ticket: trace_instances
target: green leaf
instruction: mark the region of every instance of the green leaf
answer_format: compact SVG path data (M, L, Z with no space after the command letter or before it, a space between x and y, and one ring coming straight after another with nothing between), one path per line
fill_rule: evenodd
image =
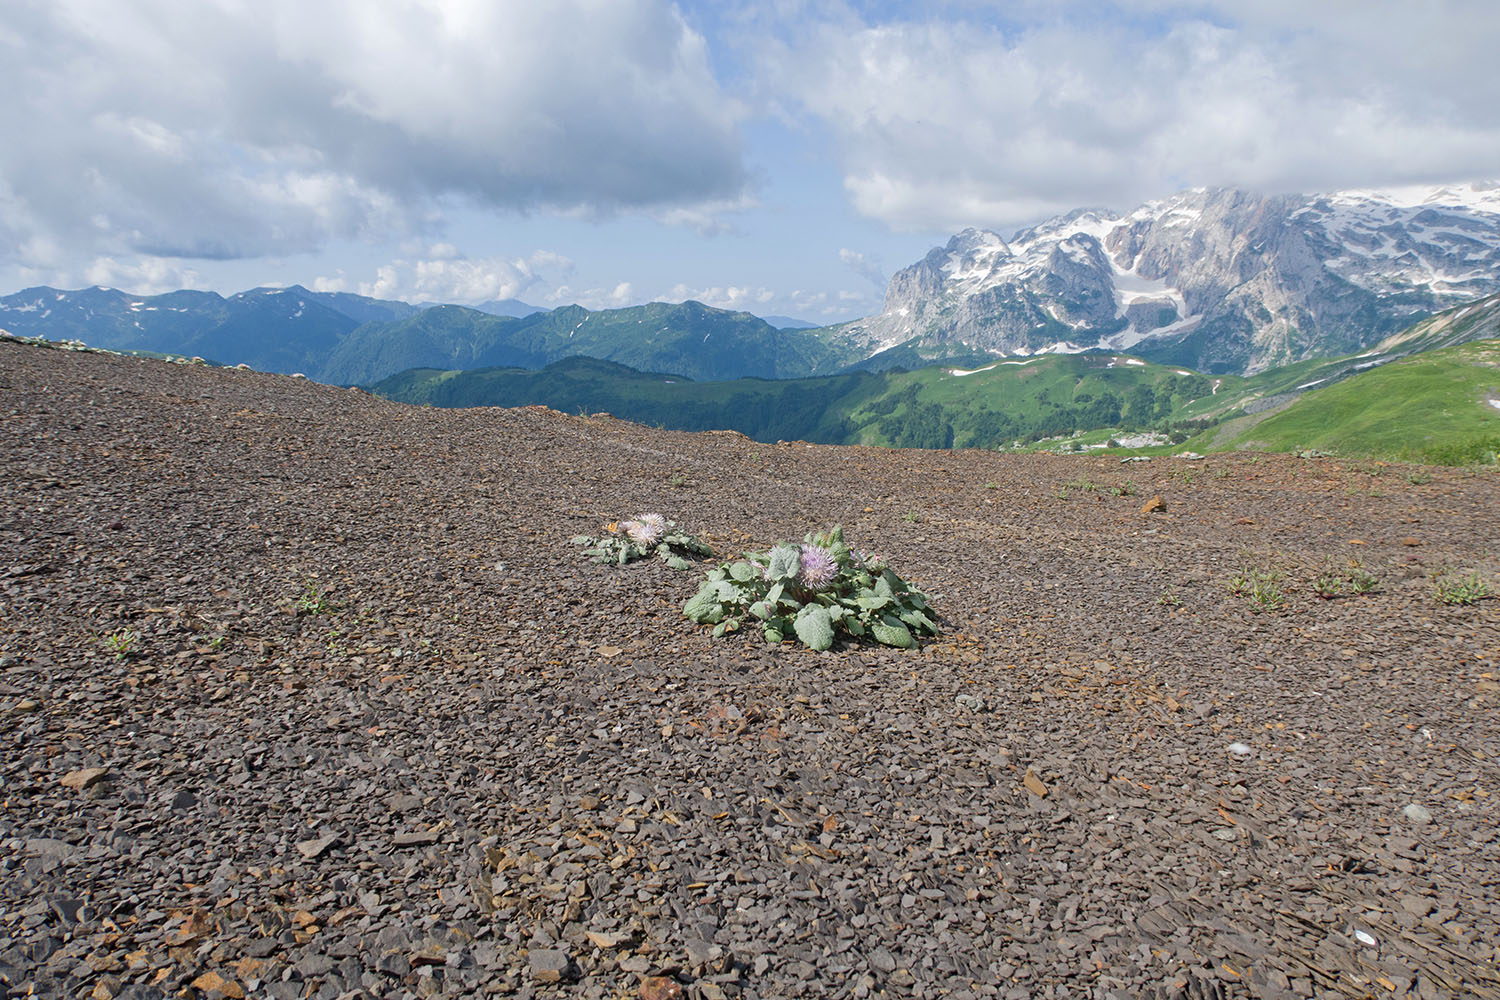
M937 634L939 628L924 614L918 610L909 610L899 614L901 621L912 628L923 630L931 634Z
M876 640L884 645L901 648L914 648L917 644L910 632L905 626L897 621L891 624L895 620L888 618L886 622L871 625L871 633Z
M763 635L766 641L771 644L777 644L783 642L785 637L782 631L768 625L763 630Z
M777 546L770 551L767 575L770 580L775 581L791 579L795 578L800 568L800 549L795 546L782 544Z
M823 605L812 604L803 608L797 615L793 624L797 637L810 648L816 651L828 650L834 642L834 632L828 611Z
M681 571L690 569L690 563L685 559L674 554L669 554L664 557L663 561L672 569Z
M767 593L764 599L766 602L774 606L781 598L784 591L784 585L777 581L770 589Z
M727 622L720 622L714 626L712 633L713 637L717 638L721 637L725 634Z
M594 537L583 535L577 535L570 539L571 544L580 545L593 545L596 541Z
M724 617L724 610L716 595L716 585L706 582L695 595L686 602L683 609L685 616L699 623L716 623Z
M751 605L749 609L749 613L757 618L764 620L769 619L773 613L773 607L768 601L759 601Z
M729 568L730 576L736 581L743 583L749 582L757 576L758 574L755 566L748 562L742 561L732 564Z

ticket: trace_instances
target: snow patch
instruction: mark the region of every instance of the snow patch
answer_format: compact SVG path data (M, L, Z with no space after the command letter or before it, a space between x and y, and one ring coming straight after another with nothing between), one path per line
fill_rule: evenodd
M1497 409L1500 409L1500 398L1488 398L1487 400L1488 404Z
M1128 366L1144 366L1148 363L1142 360L1134 358L1123 358L1123 363Z
M1000 362L973 370L949 369L948 374L955 377L962 377L985 371L993 370ZM1019 362L1004 362L1013 364Z
M1296 388L1300 390L1310 388L1327 382L1327 378L1323 378L1298 385Z

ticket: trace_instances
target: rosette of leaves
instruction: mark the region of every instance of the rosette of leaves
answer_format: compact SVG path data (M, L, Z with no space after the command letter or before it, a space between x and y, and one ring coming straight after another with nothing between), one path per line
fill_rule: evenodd
M802 544L781 543L764 552L752 553L709 570L698 591L684 606L684 615L698 623L712 625L716 637L758 624L767 642L777 643L795 638L814 650L828 650L840 634L902 648L915 648L918 637L939 634L925 594L912 587L879 559L850 550L838 525L828 531L808 534Z
M585 546L585 554L601 563L622 565L654 555L676 571L690 569L689 556L712 557L711 548L659 514L640 514L633 518L606 525L606 534L600 537L581 535L571 538L572 543Z

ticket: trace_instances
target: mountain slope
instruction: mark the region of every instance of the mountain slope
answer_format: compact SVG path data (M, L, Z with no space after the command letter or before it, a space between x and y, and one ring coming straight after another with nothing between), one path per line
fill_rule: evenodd
M113 289L95 288L69 292L39 286L0 299L0 326L22 336L37 336L52 340L75 339L103 349L201 356L225 364L246 363L259 370L314 373L342 338L358 326L360 321L324 303L322 296L300 288L251 290L226 298L211 292L185 290L154 296L134 296Z
M750 313L722 311L691 301L679 304L654 303L623 309L592 312L575 305L521 318L497 317L456 306L440 306L396 323L365 325L346 338L320 369L322 380L343 384L371 383L410 368L540 367L568 356L583 356L620 363L643 371L666 371L696 379L720 379L740 377L785 378L836 370L856 358L811 332L777 329Z
M1306 394L1255 423L1236 428L1232 435L1216 435L1212 445L1217 450L1245 448L1280 451L1318 450L1341 454L1449 464L1495 463L1500 452L1500 340L1481 340L1413 355Z
M1166 363L1209 371L1250 373L1303 359L1355 352L1433 312L1500 291L1500 185L1477 184L1435 189L1269 196L1222 189L1191 190L1120 215L1097 209L1075 211L1004 239L992 232L968 229L891 278L882 315L839 327L838 333L872 353L906 343L962 345L1020 357L1043 351L1126 350Z

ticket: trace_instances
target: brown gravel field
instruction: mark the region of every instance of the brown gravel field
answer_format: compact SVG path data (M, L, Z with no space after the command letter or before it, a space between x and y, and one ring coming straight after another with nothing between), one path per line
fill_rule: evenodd
M1118 459L764 444L731 433L685 434L539 409L446 411L405 406L293 378L0 343L0 997L279 997L573 996L593 998L962 997L1500 997L1500 600L1441 602L1470 575L1500 592L1498 472L1244 454L1123 464ZM727 557L834 523L934 597L944 633L914 652L844 644L822 654L744 634L716 640L679 613L701 576L655 563L594 565L568 539L645 510L663 512ZM1377 582L1353 594L1356 566Z

